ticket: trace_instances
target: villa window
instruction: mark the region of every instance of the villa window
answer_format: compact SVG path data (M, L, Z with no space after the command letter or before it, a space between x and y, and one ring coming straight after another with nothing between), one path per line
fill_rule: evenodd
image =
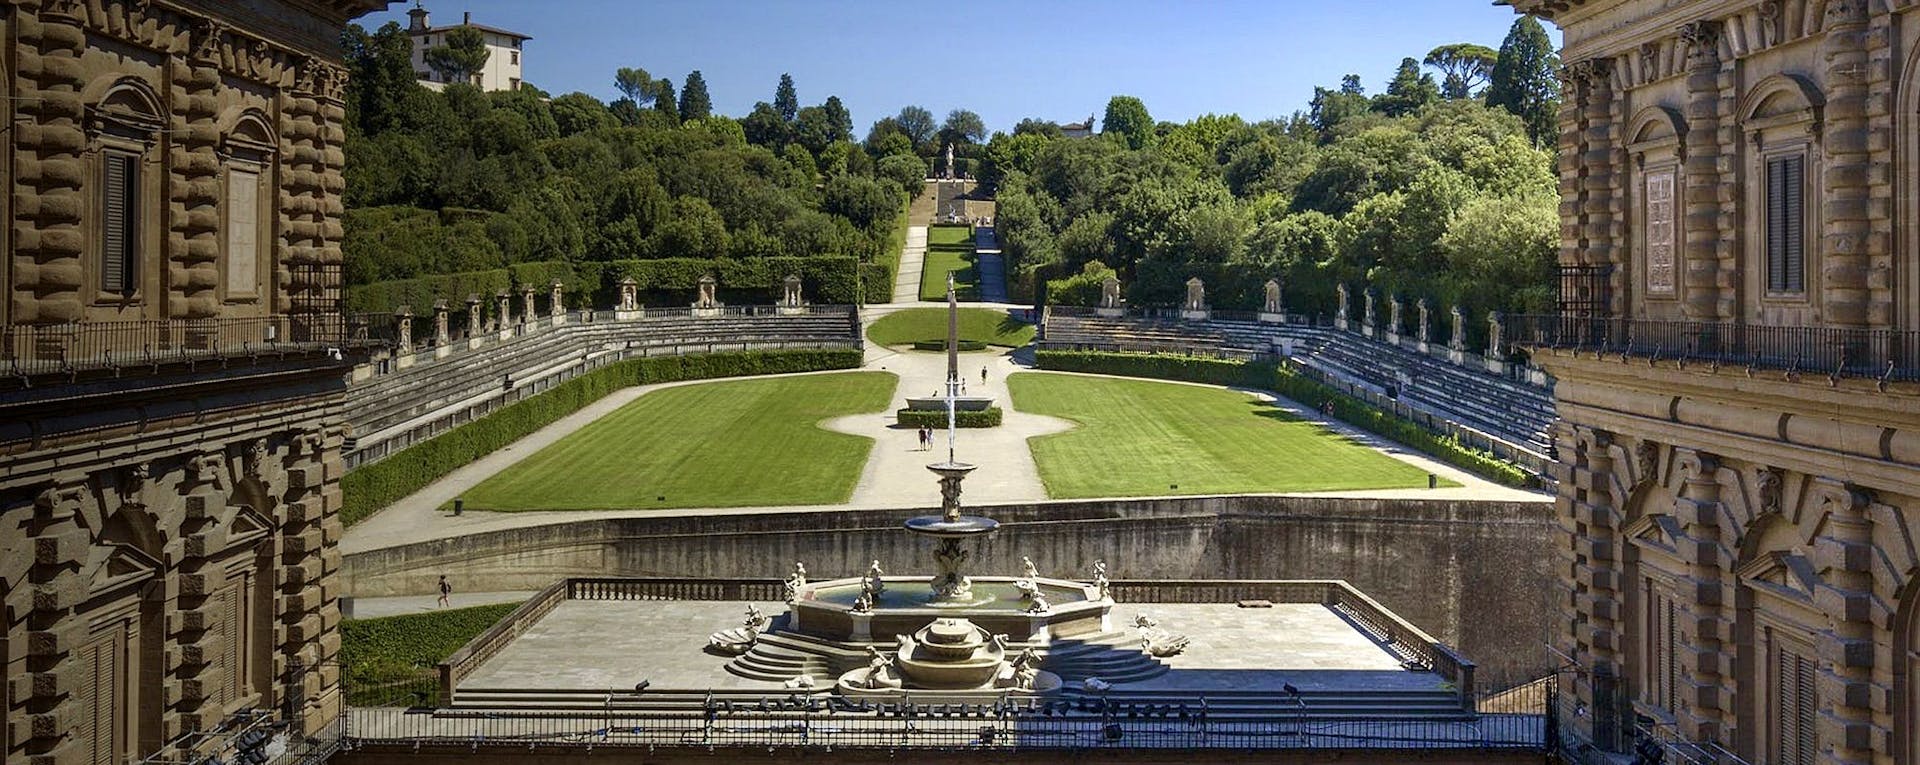
M1815 664L1806 654L1784 648L1776 648L1774 686L1776 742L1775 761L1781 765L1811 765L1815 762L1818 746L1816 727L1818 705L1815 684Z
M1648 677L1643 697L1644 701L1669 713L1676 711L1679 702L1678 619L1678 609L1674 598L1657 588L1648 580L1646 588L1645 639Z
M134 292L138 277L139 253L138 213L140 176L140 158L132 153L111 150L103 152L103 236L100 257L101 291L126 295Z
M1773 157L1766 160L1766 217L1767 289L1768 293L1800 293L1805 291L1805 156L1800 154Z
M520 64L520 53L517 49L510 51L510 64L516 66Z

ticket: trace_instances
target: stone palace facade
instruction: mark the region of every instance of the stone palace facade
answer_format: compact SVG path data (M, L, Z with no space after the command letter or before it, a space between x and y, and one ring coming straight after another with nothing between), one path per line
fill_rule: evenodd
M0 746L5 762L62 765L129 762L161 752L179 760L218 752L241 727L266 723L298 740L331 726L339 716L337 555L342 395L354 347L338 314L345 77L338 40L346 20L387 5L374 0L12 0L0 5L1 164L9 193L0 197L0 647L5 676Z
M1563 295L1559 324L1514 333L1557 379L1559 508L1564 531L1564 617L1552 645L1578 682L1571 733L1606 751L1627 751L1640 739L1760 764L1920 762L1920 388L1914 371L1920 366L1920 166L1920 2L1894 0L1508 0L1518 10L1547 18L1564 30L1560 155Z

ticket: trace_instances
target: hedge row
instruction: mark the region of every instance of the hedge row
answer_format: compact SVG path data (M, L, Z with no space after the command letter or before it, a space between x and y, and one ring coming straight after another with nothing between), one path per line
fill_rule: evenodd
M858 266L862 288L863 304L889 303L892 299L895 277L893 268L886 265L875 263L863 263Z
M1052 350L1038 350L1035 363L1042 369L1176 380L1220 385L1270 388L1276 368L1272 363L1182 355Z
M638 385L698 379L854 368L861 366L862 354L857 350L779 350L627 359L588 373L376 462L347 473L342 480L344 523L350 525L415 492L443 476L540 429L617 390Z
M862 301L861 279L882 282L883 302L891 297L892 273L868 275L870 271L886 271L874 264L861 264L852 256L775 257L753 258L671 258L577 263L554 261L518 263L506 268L430 276L347 287L349 311L389 313L404 305L424 316L437 300L446 300L454 310L464 310L468 295L482 296L484 310L492 311L493 296L503 289L517 294L522 286L534 286L544 301L547 289L556 281L562 283L569 306L607 308L617 300L619 281L632 277L644 303L668 300L690 301L702 276L713 275L722 294L756 293L758 302L771 303L781 297L787 275L800 276L804 298L812 303L850 304ZM876 289L868 284L868 296Z
M1508 486L1526 486L1530 480L1526 472L1486 452L1464 446L1455 437L1436 434L1411 421L1393 415L1320 382L1273 363L1160 354L1041 350L1036 352L1036 364L1041 369L1155 378L1266 389L1321 411L1332 401L1332 417L1425 453L1486 478Z
M348 620L341 623L341 662L346 668L350 704L361 706L437 705L439 685L436 665L520 606L517 602L366 619Z
M896 413L898 423L903 426L945 429L947 422L947 413L942 410L924 410L900 409ZM1003 412L1000 407L991 407L984 411L959 411L955 413L955 424L961 428L981 428L998 427L1002 424Z
M911 349L921 351L946 351L946 340L923 340L912 342ZM989 346L985 341L962 339L957 341L957 350L964 352L984 351Z

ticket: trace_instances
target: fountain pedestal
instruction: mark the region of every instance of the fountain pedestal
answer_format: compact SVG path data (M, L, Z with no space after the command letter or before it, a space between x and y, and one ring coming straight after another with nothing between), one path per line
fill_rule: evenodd
M961 515L959 502L962 480L976 467L972 465L950 461L929 465L928 469L940 476L943 513L939 516L920 516L908 519L903 526L912 533L938 538L934 558L939 572L930 583L933 593L930 605L974 605L971 580L966 573L966 566L971 554L962 540L989 535L997 529L998 522L986 517Z

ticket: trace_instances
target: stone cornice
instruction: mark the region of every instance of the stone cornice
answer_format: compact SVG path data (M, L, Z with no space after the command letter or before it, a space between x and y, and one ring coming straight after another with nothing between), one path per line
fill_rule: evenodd
M339 103L343 97L347 71L337 63L338 52L299 50L235 27L226 21L170 0L130 0L120 3L84 3L77 0L56 0L43 7L42 16L78 24L92 34L214 66L225 74L271 86L292 88L299 93ZM354 7L380 5L385 3L343 2L336 5Z
M1671 360L1650 361L1638 355L1623 363L1618 355L1610 354L1598 359L1591 352L1573 353L1568 351L1536 349L1532 361L1558 379L1605 386L1635 393L1716 401L1736 406L1783 411L1879 426L1920 428L1920 384L1891 382L1883 392L1876 381L1854 378L1830 380L1826 371L1809 369L1797 373L1797 381L1786 379L1786 373L1773 369L1755 370L1750 377L1744 365L1730 362L1715 369L1707 362L1689 362L1683 367Z

